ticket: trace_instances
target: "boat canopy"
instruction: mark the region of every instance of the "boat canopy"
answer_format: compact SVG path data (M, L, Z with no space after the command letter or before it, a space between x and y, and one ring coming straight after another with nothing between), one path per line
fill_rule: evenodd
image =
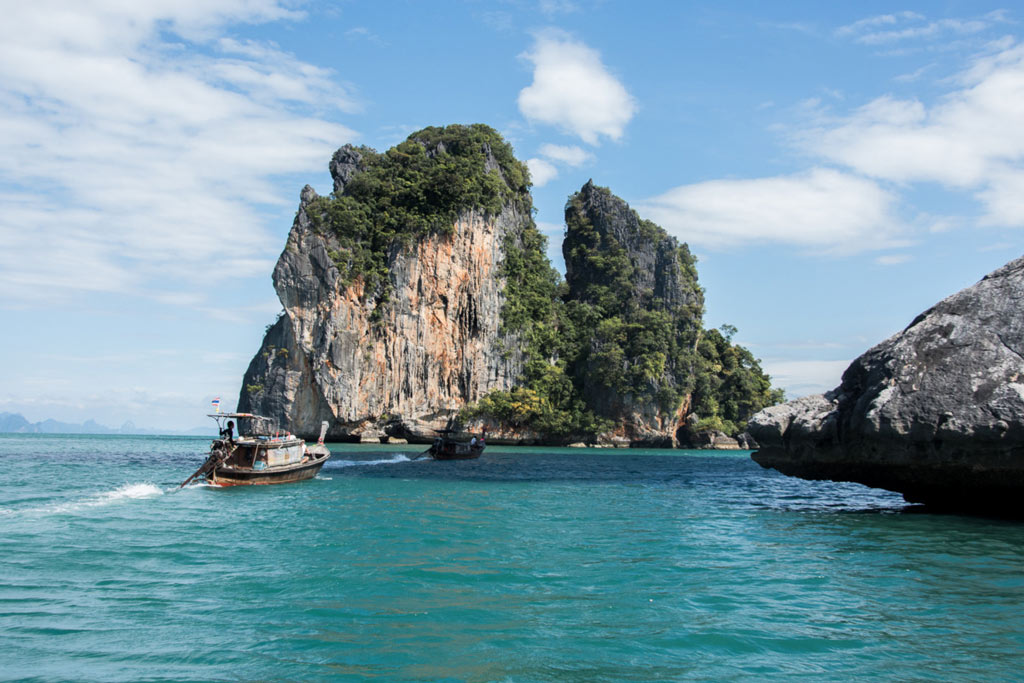
M240 436L271 436L276 429L276 421L272 418L257 415L250 413L236 413L216 413L207 415L216 421L219 429L224 429L224 421L228 419L238 419L237 428Z

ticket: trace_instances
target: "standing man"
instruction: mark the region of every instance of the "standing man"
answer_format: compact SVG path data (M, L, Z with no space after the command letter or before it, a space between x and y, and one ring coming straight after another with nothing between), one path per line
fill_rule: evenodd
M233 444L233 434L234 422L230 420L227 423L225 428L220 431L220 435L222 439L226 440L228 443Z

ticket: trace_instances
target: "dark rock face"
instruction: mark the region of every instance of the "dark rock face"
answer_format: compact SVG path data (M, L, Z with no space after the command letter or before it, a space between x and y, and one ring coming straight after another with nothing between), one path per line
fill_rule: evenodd
M596 329L582 332L590 338L574 372L580 381L583 400L597 413L618 423L613 435L641 446L666 447L677 445L677 432L689 406L687 382L693 373L692 363L680 362L679 347L693 347L700 333L704 291L696 284L696 272L688 247L651 222L643 220L622 199L590 182L571 198L566 208L567 233L563 245L569 301L587 307L603 319L619 321L624 327L608 331L599 324ZM649 349L635 348L636 325L648 332L656 319L664 326L665 334L650 333L651 338L667 342L655 369L639 382L637 368L655 357ZM609 361L613 361L631 381L609 384ZM662 398L666 393L676 398L667 402Z
M945 508L1024 514L1024 312L1024 261L1021 257L985 277L982 281L948 298L916 318L904 331L890 338L855 360L843 375L841 386L824 395L811 396L760 411L750 422L749 432L762 446L752 457L760 464L801 478L852 481L901 492L907 500Z
M589 181L579 192L580 202L578 208L571 206L566 213L582 213L591 225L602 245L613 244L624 251L632 268L629 274L631 297L634 303L670 310L687 305L703 309L703 291L685 279L680 267L678 253L681 246L678 241L650 222L642 221L624 200ZM571 227L578 222L570 218L566 221L570 226L563 249L566 255L566 278L572 297L579 300L586 300L588 287L598 278L598 284L605 284L601 279L605 274L599 269L584 267L572 255L574 243L580 238Z

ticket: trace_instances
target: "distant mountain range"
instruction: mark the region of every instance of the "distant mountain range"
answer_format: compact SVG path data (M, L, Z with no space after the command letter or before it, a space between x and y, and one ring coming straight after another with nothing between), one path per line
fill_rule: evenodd
M210 427L198 427L186 430L150 429L138 428L131 421L127 421L118 428L113 428L102 425L91 419L83 423L68 423L50 419L34 423L30 422L21 414L2 412L0 416L0 433L75 434L121 434L144 435L199 435L208 436L213 434L214 430Z

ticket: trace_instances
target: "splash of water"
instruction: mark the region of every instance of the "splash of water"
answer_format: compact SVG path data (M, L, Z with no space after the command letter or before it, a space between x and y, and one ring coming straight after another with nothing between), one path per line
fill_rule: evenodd
M152 483L143 482L141 483L125 484L113 490L101 492L82 499L17 510L6 510L7 515L24 515L29 516L38 515L75 513L84 510L102 507L133 499L144 499L164 495L165 491Z
M102 505L111 503L126 499L146 498L156 496L163 495L165 491L151 483L146 482L134 484L126 484L112 491L99 494L94 497L93 505Z

